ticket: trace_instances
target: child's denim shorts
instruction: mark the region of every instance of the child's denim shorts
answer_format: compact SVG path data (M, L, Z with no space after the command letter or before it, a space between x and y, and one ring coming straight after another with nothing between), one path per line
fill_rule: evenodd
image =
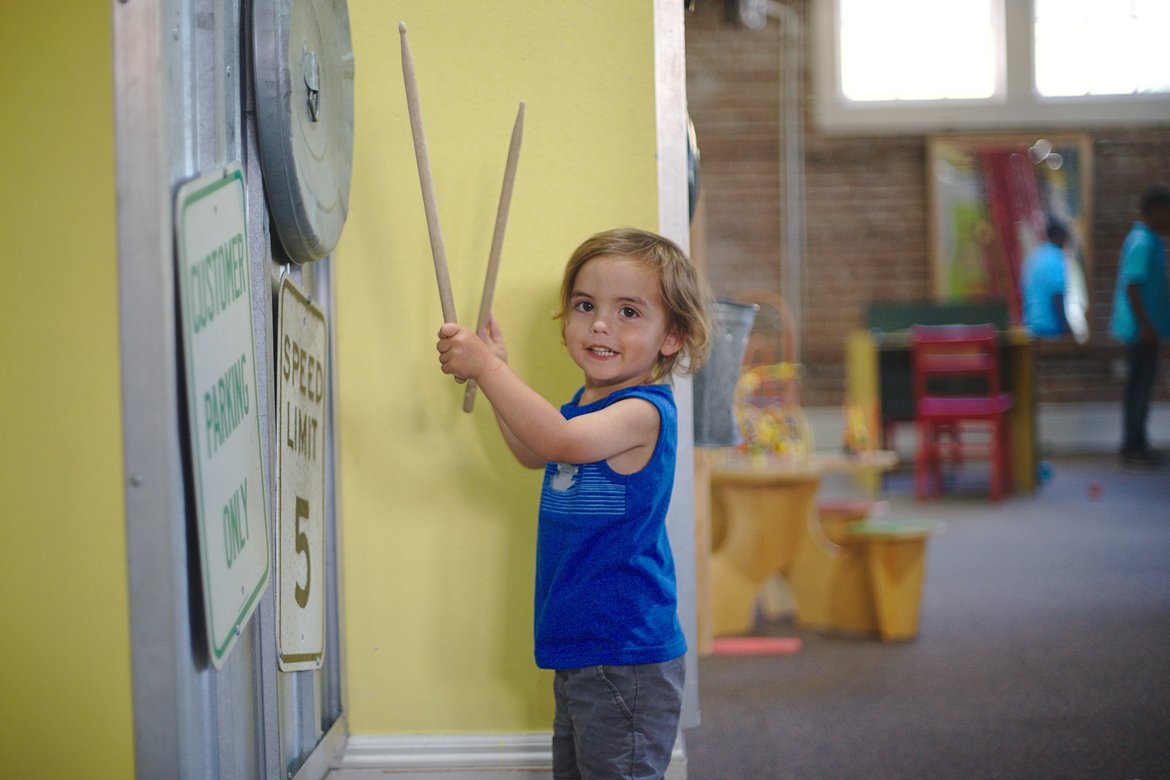
M599 780L603 779L658 780L666 773L677 736L685 677L685 656L664 663L626 666L598 666L556 671L554 681L556 710L553 727L553 777L557 780Z

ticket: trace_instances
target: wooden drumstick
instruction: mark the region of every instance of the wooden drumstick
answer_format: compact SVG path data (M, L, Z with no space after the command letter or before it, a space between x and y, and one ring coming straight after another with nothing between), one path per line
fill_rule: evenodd
M487 269L476 328L477 333L483 329L489 321L500 259L522 139L525 104L520 102L511 138L492 241ZM463 408L465 412L471 412L474 406L476 391L476 383L471 379L466 386Z
M444 322L457 323L445 250L440 226L419 101L413 62L406 34L406 25L400 21L401 57L409 115L424 206Z

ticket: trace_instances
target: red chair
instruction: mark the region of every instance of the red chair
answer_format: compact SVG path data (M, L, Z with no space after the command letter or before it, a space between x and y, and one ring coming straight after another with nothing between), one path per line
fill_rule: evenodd
M915 495L919 500L942 490L941 474L943 462L957 463L968 457L984 457L990 461L990 497L995 501L1011 489L1006 415L1013 405L1012 394L1002 392L996 328L992 324L970 325L912 326L911 334L916 423L918 437L915 470Z

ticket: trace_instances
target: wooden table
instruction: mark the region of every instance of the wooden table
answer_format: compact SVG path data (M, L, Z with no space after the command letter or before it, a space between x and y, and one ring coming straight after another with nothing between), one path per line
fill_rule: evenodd
M813 626L869 632L878 629L863 548L833 544L824 534L816 514L816 498L823 474L830 472L878 471L891 469L898 462L895 453L880 451L857 457L827 456L803 464L774 458L705 453L703 476L710 488L711 531L698 540L697 584L699 593L699 653L709 653L714 635L742 634L754 628L756 603L766 579L778 573L786 578L797 601L797 620ZM709 561L701 553L710 550Z
M713 529L723 528L723 538L710 556L711 630L714 635L735 634L750 630L755 622L754 607L760 588L769 576L788 569L801 534L815 508L815 500L822 472L815 465L745 459L713 466L710 473Z

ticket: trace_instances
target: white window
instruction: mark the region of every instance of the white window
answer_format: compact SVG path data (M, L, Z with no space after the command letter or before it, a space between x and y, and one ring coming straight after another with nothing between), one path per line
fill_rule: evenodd
M1170 50L1167 35L1170 30L1170 3L1165 0L1033 0L1035 9L1035 88L1040 97L1068 97L1098 95L1128 95L1148 93L1170 93Z
M841 93L848 101L874 101L988 99L996 95L1002 59L997 46L999 35L996 16L988 0L882 0L839 0L840 15L839 36Z
M1084 128L1102 124L1170 123L1170 53L1166 31L1170 29L1170 0L815 0L810 3L813 40L814 112L820 126L829 131L907 131L926 132L1035 126Z

